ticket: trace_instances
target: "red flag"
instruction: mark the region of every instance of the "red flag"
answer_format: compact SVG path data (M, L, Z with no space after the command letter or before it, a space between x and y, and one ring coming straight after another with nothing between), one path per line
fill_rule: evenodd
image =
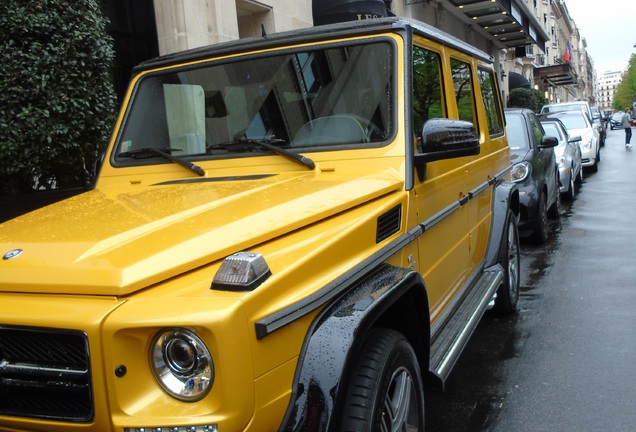
M569 62L571 59L571 48L569 40L567 43L566 41L566 49L564 53L563 58L566 62Z

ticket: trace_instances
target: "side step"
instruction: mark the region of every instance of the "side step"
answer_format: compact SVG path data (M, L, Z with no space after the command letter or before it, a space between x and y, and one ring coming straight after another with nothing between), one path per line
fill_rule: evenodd
M453 314L446 321L431 345L430 369L440 389L443 390L444 384L458 358L478 324L501 283L504 276L504 271L500 265L496 265L487 269L474 281L461 301L455 309Z

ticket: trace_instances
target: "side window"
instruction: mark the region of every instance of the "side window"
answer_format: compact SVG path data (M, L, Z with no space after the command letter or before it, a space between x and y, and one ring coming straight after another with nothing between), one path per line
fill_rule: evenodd
M472 122L478 130L478 124L475 117L473 97L473 92L471 78L471 71L470 64L456 59L451 59L451 65L455 95L460 120Z
M435 118L446 117L445 112L442 88L441 69L441 62L439 54L420 47L413 46L413 88L412 101L413 125L416 136L419 136L426 121L431 118Z
M489 132L490 136L502 135L504 128L501 113L500 100L498 96L494 72L493 71L479 68L478 71L478 75L482 98L485 108Z

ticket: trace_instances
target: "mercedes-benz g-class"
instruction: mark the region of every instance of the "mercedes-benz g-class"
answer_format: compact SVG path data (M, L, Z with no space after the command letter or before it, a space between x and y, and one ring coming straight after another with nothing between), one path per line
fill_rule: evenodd
M318 431L423 430L425 384L441 386L489 303L503 312L514 311L519 291L518 195L514 184L507 179L511 166L496 75L489 55L428 25L406 19L387 17L315 27L226 43L156 58L136 68L94 189L1 224L0 235L0 431Z

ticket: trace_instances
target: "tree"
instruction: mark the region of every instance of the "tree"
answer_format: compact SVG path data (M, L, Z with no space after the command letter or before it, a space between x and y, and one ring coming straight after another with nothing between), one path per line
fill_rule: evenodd
M613 108L616 110L623 110L627 107L632 107L633 103L636 102L636 55L632 54L629 63L627 71L624 74L621 81L618 85L613 100Z
M536 103L537 108L536 108L535 112L540 112L541 108L547 103L547 101L544 95L544 93L537 89L531 89L532 93L533 92Z
M111 80L111 67L114 59L113 42L106 32L106 20L99 6L99 0L77 0L71 3L63 0L2 0L0 7L0 55L2 66L0 73L0 191L19 186L19 190L56 189L80 186L86 181L86 173L106 146L114 120L116 99Z
M543 95L538 89L516 88L509 92L507 107L525 108L530 109L535 112L539 112L541 108L545 103L546 101Z

